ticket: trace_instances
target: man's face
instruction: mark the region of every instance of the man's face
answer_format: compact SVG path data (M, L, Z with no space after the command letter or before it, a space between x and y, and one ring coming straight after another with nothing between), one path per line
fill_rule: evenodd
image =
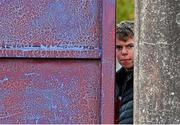
M123 67L127 70L131 70L134 66L134 37L133 39L131 38L130 38L126 41L116 39L116 55L119 62L122 66Z

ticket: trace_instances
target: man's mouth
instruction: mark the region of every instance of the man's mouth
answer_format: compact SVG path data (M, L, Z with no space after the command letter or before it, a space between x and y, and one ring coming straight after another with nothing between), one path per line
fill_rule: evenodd
M120 61L130 61L132 59L123 59Z
M121 60L121 64L125 65L129 65L131 61L131 59L123 59L125 60Z

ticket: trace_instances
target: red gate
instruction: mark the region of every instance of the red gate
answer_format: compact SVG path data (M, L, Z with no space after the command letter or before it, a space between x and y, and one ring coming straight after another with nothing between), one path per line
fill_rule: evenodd
M16 0L10 1L0 1L0 89L0 123L29 123L89 123L114 123L114 76L115 68L114 47L115 43L114 39L115 13L115 0L29 0Z

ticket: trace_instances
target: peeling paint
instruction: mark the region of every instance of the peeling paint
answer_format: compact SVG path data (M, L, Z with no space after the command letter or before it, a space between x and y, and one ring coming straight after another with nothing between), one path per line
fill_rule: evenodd
M25 73L25 76L28 76L37 75L37 73L30 72L32 73Z
M39 123L37 124L44 123L50 124L61 123L99 123L100 119L100 78L100 65L99 61L95 60L88 61L78 60L58 60L60 59L50 60L24 60L2 59L1 61L0 70L3 66L3 74L9 75L11 79L8 79L8 83L3 85L0 89L0 112L2 113L0 117L0 123L19 123L26 124L24 123L32 124ZM13 73L9 72L13 69ZM6 77L2 78L6 80Z
M88 54L84 54L80 52L86 53L86 51L90 53L95 50L98 56L100 52L101 30L101 15L102 9L101 5L103 0L92 0L84 1L78 0L74 2L68 0L66 1L53 1L49 0L41 2L39 1L18 1L9 1L8 4L2 4L1 9L7 11L3 11L1 18L1 24L2 33L0 36L0 49L8 53L8 51L19 51L14 53L14 55L3 54L4 57L28 57L23 54L19 55L21 50L21 53L31 52L31 51L40 57L45 57L41 52L47 52L49 53L55 51L59 53L58 56L63 56L68 55L70 50L72 56L77 52L81 53L80 57L81 56L87 57L85 56ZM30 53L29 55L31 58L32 56Z
M0 84L2 84L9 80L8 77L5 76L1 81L0 79Z

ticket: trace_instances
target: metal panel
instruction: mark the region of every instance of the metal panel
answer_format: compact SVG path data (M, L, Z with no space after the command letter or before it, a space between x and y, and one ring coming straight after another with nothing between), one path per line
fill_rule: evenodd
M43 57L71 58L99 58L101 53L100 52L101 30L102 0L18 0L6 1L2 0L4 1L0 1L0 57L32 57L36 58Z
M102 54L102 83L101 96L102 94L101 101L101 123L107 124L111 124L114 123L114 99L115 81L115 0L104 0L103 3L103 29L102 36L103 34L102 43L102 49L103 47Z
M115 15L115 0L12 0L2 0L0 3L0 123L59 123L114 123L114 77L115 69L114 46L115 42L114 37ZM81 58L81 60L74 59L76 58ZM3 59L7 58L11 59Z
M95 123L100 123L100 75L101 75L100 71L101 65L99 61L93 60L76 60L40 59L1 59L0 68L0 123L6 123L10 124L21 123L21 124L26 123L30 124L33 123Z

